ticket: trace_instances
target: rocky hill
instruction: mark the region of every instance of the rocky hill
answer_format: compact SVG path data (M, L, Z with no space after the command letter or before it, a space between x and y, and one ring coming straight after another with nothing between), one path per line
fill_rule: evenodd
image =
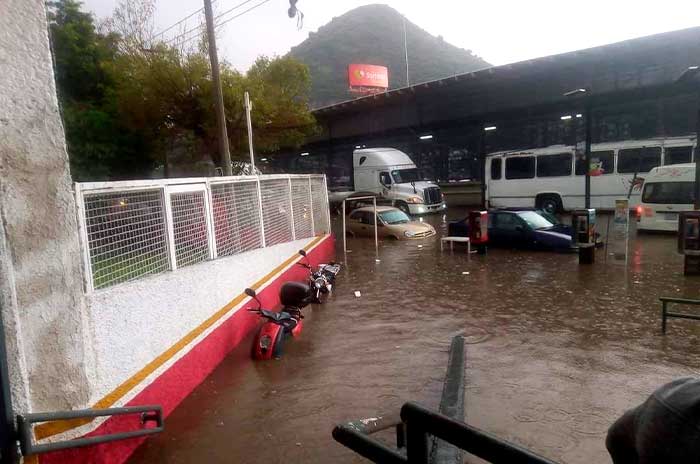
M357 95L348 92L347 67L349 63L361 63L387 66L389 70L389 84L391 89L406 86L403 23L403 15L387 5L374 4L356 8L333 20L315 32L311 32L306 40L292 49L289 54L307 64L310 69L312 80L311 101L314 108L350 99ZM406 19L406 40L408 49L409 77L412 84L433 80L490 66L491 65L468 50L456 47L446 42L440 37L433 36Z

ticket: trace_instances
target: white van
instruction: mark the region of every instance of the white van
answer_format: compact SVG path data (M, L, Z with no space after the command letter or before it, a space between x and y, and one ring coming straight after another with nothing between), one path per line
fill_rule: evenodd
M657 167L651 170L646 176L642 192L640 204L637 208L638 230L661 231L678 231L678 212L694 210L695 174L695 163L687 163Z

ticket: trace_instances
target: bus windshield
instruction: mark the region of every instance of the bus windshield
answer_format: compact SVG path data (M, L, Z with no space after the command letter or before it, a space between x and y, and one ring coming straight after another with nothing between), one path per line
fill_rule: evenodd
M404 183L417 182L423 180L420 171L416 168L411 168L409 169L395 170L391 172L393 178L395 183Z
M667 204L693 204L695 200L694 189L694 182L654 182L654 183L645 183L642 198L642 202L646 203Z

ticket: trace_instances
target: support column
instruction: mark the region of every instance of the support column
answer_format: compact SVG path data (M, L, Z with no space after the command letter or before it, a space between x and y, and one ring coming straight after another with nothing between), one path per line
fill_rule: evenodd
M85 298L75 199L73 194L63 127L58 107L44 0L4 0L0 5L0 67L2 78L0 89L0 300L6 338L11 390L13 395L14 413L78 408L89 406L94 364L90 325Z

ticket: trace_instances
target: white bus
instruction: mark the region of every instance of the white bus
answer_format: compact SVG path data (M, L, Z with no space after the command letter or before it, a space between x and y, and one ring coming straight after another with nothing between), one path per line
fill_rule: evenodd
M486 155L486 193L489 207L535 207L554 212L585 207L584 160L575 157L575 146L556 145L544 148L499 152ZM591 150L591 208L614 209L616 199L627 197L631 187L630 207L638 205L644 177L652 169L658 166L691 162L695 144L695 137L675 137L593 144Z
M671 165L654 168L650 171L645 180L641 198L641 202L637 208L638 230L665 231L678 231L678 212L694 210L695 192L695 162L685 164Z

